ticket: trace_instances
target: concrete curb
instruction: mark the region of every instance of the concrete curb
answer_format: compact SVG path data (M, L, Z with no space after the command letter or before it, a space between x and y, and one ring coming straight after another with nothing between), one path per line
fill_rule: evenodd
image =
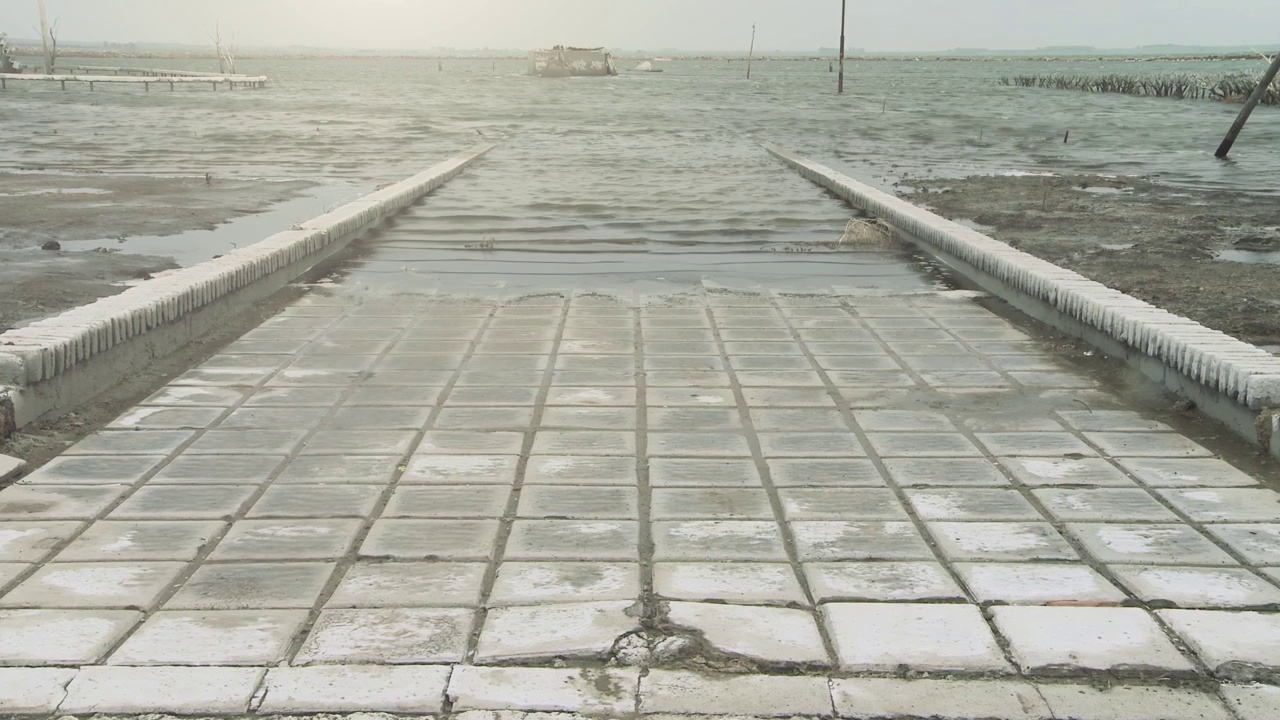
M0 335L0 392L7 384L14 403L14 430L52 413L67 410L92 398L127 373L205 333L225 317L273 293L347 245L365 231L451 180L494 147L487 143L337 209L219 258L144 283L119 294Z
M1000 242L767 142L764 149L810 180L887 223L943 260L989 291L1043 321L1075 335L1124 360L1153 379L1177 391L1187 393L1209 415L1224 422L1248 440L1269 447L1273 454L1280 450L1271 440L1275 434L1273 414L1267 410L1280 405L1280 359L1261 349L1130 296Z

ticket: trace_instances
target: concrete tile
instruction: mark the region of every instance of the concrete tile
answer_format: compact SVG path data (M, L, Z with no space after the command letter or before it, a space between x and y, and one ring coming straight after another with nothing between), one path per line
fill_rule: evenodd
M635 561L638 556L639 523L633 521L575 520L535 520L522 519L514 521L504 557L509 560L558 560Z
M815 408L835 408L835 403L830 394L825 388L796 388L746 387L741 390L748 406L753 407L777 408L782 407Z
M1071 459L1053 458L1002 458L998 461L1022 483L1029 486L1066 486L1135 488L1134 482L1108 461L1096 458Z
M1240 523L1259 522L1264 523L1280 521L1280 493L1267 489L1210 488L1206 489L1179 489L1157 490L1158 494L1194 521L1203 522L1235 522Z
M450 455L415 455L408 464L400 480L400 484L442 484L475 485L482 484L515 485L518 456Z
M867 436L875 452L882 457L944 457L948 458L977 457L981 454L964 435L957 433L869 433Z
M796 542L799 559L804 562L823 561L879 560L934 560L935 556L911 522L800 521L789 523Z
M466 609L432 609L387 609L323 610L294 661L294 666L340 664L411 665L461 662L474 612Z
M1235 560L1190 526L1178 524L1068 524L1066 530L1098 561L1109 564L1219 566L1237 564Z
M448 695L455 713L471 710L511 710L617 716L634 713L640 671L632 669L499 668L495 667L460 666L454 671L448 687Z
M384 485L390 482L400 463L400 457L382 456L359 457L355 456L305 456L296 458L286 466L277 479L276 483L337 484L377 484Z
M628 614L633 602L616 602L575 603L532 607L513 607L491 610L488 614L481 632L475 658L477 663L483 664L556 658L603 658L608 654L619 637L640 628L638 620Z
M762 489L726 488L659 488L652 491L652 502L651 517L656 520L701 519L747 520L773 520L774 514L768 497Z
M107 518L113 520L208 520L229 519L239 513L257 491L257 487L249 485L203 485L197 486L175 485L149 485L141 488L115 509Z
M265 685L265 699L258 711L265 714L358 712L363 713L393 713L412 714L441 712L445 690L449 682L451 668L447 666L351 666L279 667L268 670Z
M586 487L576 486L530 486L524 488L521 494L517 515L524 518L589 519L638 519L638 503L636 488L597 486Z
M56 458L22 478L21 485L93 485L97 484L114 485L134 485L166 460L164 456L66 456Z
M102 431L89 436L65 451L63 455L88 455L92 456L133 455L163 456L171 454L195 436L195 432L190 430L121 430L119 431Z
M1136 671L1163 674L1169 672L1192 672L1194 668L1165 636L1160 627L1146 611L1137 608L1060 607L996 607L991 609L996 628L1009 642L1014 659L1024 672L1039 674L1077 674L1083 671Z
M194 574L164 606L164 610L247 610L270 609L310 609L315 605L336 567L329 563L236 563L232 564L207 564L198 568Z
M1105 689L1084 685L1045 684L1037 687L1054 713L1054 718L1069 718L1081 720L1229 720L1230 716L1215 696L1192 689L1169 687L1118 686Z
M269 487L249 511L247 518L309 518L370 517L382 495L382 487L373 485L321 485L282 484Z
M993 680L906 680L894 678L866 678L832 679L832 692L836 710L840 717L872 718L928 717L937 720L972 720L976 718L1000 718L1004 720L1048 720L1053 716L1035 686L1025 682Z
M532 406L518 407L463 407L447 407L442 409L434 424L435 428L445 428L450 431L467 430L496 430L522 433L531 426L534 410Z
M1085 432L1085 437L1109 456L1121 458L1211 457L1212 453L1203 447L1180 435L1172 433L1121 433Z
M27 715L52 715L66 697L66 687L77 674L76 669L46 668L0 668L0 712L8 716Z
M52 665L75 666L97 663L118 641L142 619L141 613L121 610L86 610L21 609L17 610L0 610L0 666L37 666Z
M1151 487L1249 487L1258 485L1257 480L1223 461L1209 458L1181 458L1175 459L1148 458L1144 459L1124 459L1119 461L1120 465Z
M979 433L975 435L991 454L1004 457L1048 457L1079 456L1090 457L1098 455L1095 451L1073 435L1063 432L1007 432L1003 433Z
M991 489L965 489L925 490L906 490L907 499L921 520L955 521L979 520L994 521L1036 521L1045 519L1017 490Z
M245 406L232 411L225 420L218 424L218 430L247 430L252 429L269 430L311 428L317 427L330 411L330 406L326 405L316 406L276 407Z
M757 717L831 717L833 713L827 678L813 676L709 675L685 671L652 670L640 681L640 711L645 714L668 713L674 715L731 715Z
M1280 714L1280 687L1257 684L1244 686L1223 685L1221 689L1227 705L1243 720L1269 720Z
M87 520L94 518L128 491L130 487L125 485L47 486L33 486L15 485L0 490L0 522L11 521Z
M418 455L463 455L467 456L486 455L519 455L522 451L524 440L524 433L499 432L428 431L425 435L417 451Z
M267 482L275 471L287 458L283 455L254 455L215 457L199 455L182 455L166 466L149 481L149 485L179 485L202 484L229 485L260 485Z
M937 412L893 410L859 410L854 413L855 419L862 428L869 432L954 432L956 428L952 422L945 414Z
M637 482L635 457L551 456L535 456L530 457L525 474L524 485L623 485L634 486Z
M203 406L227 408L240 404L247 393L243 389L231 388L181 386L168 386L156 392L140 404L147 406L199 407Z
M400 486L395 490L382 514L382 518L500 518L504 515L511 492L510 488L500 485L443 485L439 486Z
M339 408L324 425L324 429L355 430L415 430L424 428L432 411L432 407L396 406L355 406Z
M184 452L188 456L203 455L231 455L256 454L282 456L290 454L306 436L307 429L283 430L249 429L226 430L215 429L207 431L188 447Z
M1053 519L1062 522L1095 521L1104 522L1132 522L1137 521L1176 522L1180 519L1143 489L1050 489L1033 491L1033 495L1045 506Z
M760 433L758 437L764 457L769 458L794 457L866 457L866 452L852 433Z
M667 621L673 625L694 630L713 647L722 652L772 664L800 664L825 666L830 664L816 621L809 611L777 607L744 606L685 602L670 602L668 606Z
M1166 424L1143 418L1140 414L1132 411L1082 410L1060 410L1055 413L1060 417L1072 428L1082 431L1123 432L1168 432L1172 429Z
M778 525L773 522L745 521L662 521L652 523L655 560L707 560L711 561L738 560L783 561L787 560Z
M1040 560L1074 560L1078 557L1068 544L1049 523L1029 522L928 522L927 526L947 559L953 561L1017 561Z
M816 602L845 601L939 601L944 600L965 601L964 593L941 565L934 562L844 562L840 563L805 563L804 569Z
M501 387L483 386L455 387L447 399L446 406L496 406L535 405L540 390L536 387Z
M327 408L337 404L348 389L343 386L318 386L316 387L269 387L256 390L245 402L245 407L284 407L288 408L306 406L311 406ZM202 390L221 390L214 388L198 388Z
M1238 568L1203 568L1115 566L1111 570L1112 574L1144 602L1161 606L1211 609L1280 606L1280 589L1246 570Z
M731 408L736 407L736 398L733 391L720 386L695 388L683 387L654 387L650 386L647 391L647 407L690 407Z
M754 462L749 459L708 459L652 458L649 462L649 482L654 488L671 487L738 487L757 488L761 486L760 474Z
M496 607L558 603L634 600L640 596L640 565L631 563L553 562L505 562L499 567L489 599L489 606Z
M0 563L0 590L15 580L21 575L34 567L33 565L20 563Z
M52 521L12 522L0 521L0 562L31 563L43 560L65 541L80 531L84 524L80 522L56 522Z
M366 431L348 430L322 430L314 434L301 451L303 455L356 455L403 456L411 450L416 439L416 432L409 430L370 430ZM427 448L427 442L424 438L422 447Z
M655 564L653 571L654 592L661 597L677 600L702 601L722 601L731 603L805 606L809 604L791 566L783 563L662 563Z
M807 357L800 355L761 355L757 356L739 355L730 356L732 367L737 371L807 371L812 369L812 365ZM854 358L838 357L835 364L845 364L841 361L852 360L864 360L871 361L882 360L887 358ZM787 331L775 331L781 334ZM724 369L722 368L704 368L708 369ZM896 363L893 368L897 368Z
M1258 565L1280 565L1280 523L1275 524L1224 524L1207 526L1208 533L1227 545L1234 551L1240 554L1247 562Z
M751 452L744 436L737 433L708 433L686 432L682 433L662 432L651 432L647 434L649 455L655 457L751 457Z
M830 487L883 487L886 483L872 461L864 459L769 459L767 463L775 486L780 488L799 487L823 488Z
M228 611L162 611L154 614L110 657L109 664L143 666L267 665L282 662L292 639L307 618L307 610L258 610Z
M777 491L787 521L806 520L883 520L906 521L908 517L897 497L891 490L880 488L784 488Z
M989 563L956 563L954 568L977 601L983 604L998 603L1012 605L1121 605L1127 601L1128 597L1090 567L1076 564Z
M51 563L44 566L14 589L0 598L0 606L7 607L41 608L130 609L147 610L154 606L160 597L186 568L184 563L132 563Z
M743 426L741 416L736 407L725 408L711 407L650 407L647 411L647 426L650 431L685 431L696 432L719 431L740 431Z
M971 605L853 603L824 604L821 610L827 630L834 644L842 670L856 672L896 672L903 668L925 672L963 671L968 672L1008 672L1010 668L980 611Z
M349 552L362 525L360 520L243 520L233 524L227 534L209 557L213 560L330 560L339 558Z
M487 561L494 551L499 525L498 520L417 520L383 519L375 522L359 550L360 557L405 560L468 560Z
M546 407L541 420L541 428L574 429L634 430L636 424L636 410L631 407L608 407L575 406L571 407Z
M355 389L345 403L346 407L379 406L410 406L416 408L429 408L438 404L443 387L426 386L404 386L396 387L374 386L363 386Z
M636 404L636 392L635 388L613 387L551 387L546 400L546 406L576 406L634 408Z
M1233 681L1246 682L1274 677L1280 666L1280 617L1273 613L1215 611L1211 610L1159 610L1156 614L1180 637L1215 676Z
M883 461L894 483L900 487L922 487L929 486L952 487L969 487L1008 486L1009 481L990 460L979 458L891 458Z
M67 689L67 696L60 708L61 712L88 715L99 713L133 714L226 715L244 715L266 671L262 668L168 667L89 667L81 669Z
M486 565L481 563L419 562L359 562L351 567L327 603L327 609L441 606L475 606L479 603Z

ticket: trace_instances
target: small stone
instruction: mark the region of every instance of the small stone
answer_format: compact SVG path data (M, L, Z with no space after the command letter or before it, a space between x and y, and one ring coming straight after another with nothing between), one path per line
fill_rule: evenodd
M41 244L41 249L45 251L51 251L55 252L61 250L61 244L56 241L50 240L45 242Z
M652 654L649 644L643 635L639 633L623 636L614 647L613 661L617 664L623 666L638 666L647 664Z
M652 661L659 664L675 662L695 652L699 645L691 638L680 635L665 638L657 643L652 650Z

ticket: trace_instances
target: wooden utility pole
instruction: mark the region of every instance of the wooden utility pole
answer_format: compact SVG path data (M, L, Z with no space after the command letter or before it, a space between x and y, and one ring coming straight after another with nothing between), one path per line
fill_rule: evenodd
M838 93L843 95L845 80L845 64L846 42L846 20L847 0L842 0L841 28L839 58L840 66L838 84Z
M1247 100L1243 108L1216 153L1217 158L1224 159L1228 156L1237 138L1257 105L1280 73L1280 51L1277 54L1268 70L1257 87Z
M756 36L756 24L753 22L752 38L749 53L747 72L747 79L751 79L751 74L754 49L754 43Z
M38 4L40 17L41 33L44 55L44 73L49 76L53 71L53 66L49 43L49 29L46 6L45 0L38 0Z

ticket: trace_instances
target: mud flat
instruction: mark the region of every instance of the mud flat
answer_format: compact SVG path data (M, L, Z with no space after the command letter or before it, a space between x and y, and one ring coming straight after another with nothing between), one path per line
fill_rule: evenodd
M311 184L304 182L270 182L192 178L78 174L0 173L0 317L0 331L122 291L128 283L177 266L171 257L130 253L129 238L143 236L174 236L175 248L183 232L209 229L243 215L260 213L275 204L299 197ZM42 250L49 243L58 243L60 250ZM103 247L103 239L115 240L115 247ZM76 247L89 245L95 249L85 251Z
M966 223L1003 242L1116 289L1246 341L1265 346L1280 346L1280 204L1275 198L1231 192L1187 190L1139 179L1067 175L1060 176L974 177L963 180L913 181L916 186L899 193L950 219Z

